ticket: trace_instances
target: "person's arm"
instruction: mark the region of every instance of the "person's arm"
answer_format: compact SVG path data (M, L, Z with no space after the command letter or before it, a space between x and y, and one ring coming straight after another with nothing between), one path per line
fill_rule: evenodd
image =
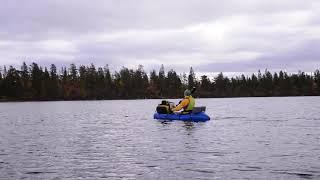
M189 100L187 99L183 99L185 100L182 100L180 104L171 110L174 111L178 111L182 109L182 108L187 106L189 104Z

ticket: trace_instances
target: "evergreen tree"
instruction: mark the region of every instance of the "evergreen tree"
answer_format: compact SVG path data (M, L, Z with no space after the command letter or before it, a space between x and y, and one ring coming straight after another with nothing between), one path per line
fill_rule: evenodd
M114 90L113 85L112 77L108 66L107 64L104 68L105 84L105 90L104 95L105 93L105 97L110 98L112 98L114 95L113 88Z
M142 78L142 83L143 81L142 86L144 94L143 95L144 97L142 98L149 98L147 95L148 92L147 89L149 86L149 78L147 74L147 73L144 72Z
M3 78L5 78L7 74L7 69L5 65L3 68Z
M173 69L172 69L168 72L167 77L167 83L168 97L172 98L182 96L181 90L182 91L181 86L181 84L182 86L181 81L179 77Z
M46 67L45 66L44 74L43 72L42 88L42 96L41 94L42 98L43 98L47 99L49 95L50 87L50 76L48 71Z
M182 89L187 89L188 87L188 78L185 72L184 71L180 78L182 83Z
M73 82L77 82L78 76L78 71L75 64L71 63L73 64L70 64L69 70L70 74L70 80Z
M159 96L158 97L159 91L159 82L158 84L159 78L155 70L152 70L150 73L150 80L149 85L147 89L147 94L149 98L158 98Z
M4 90L2 86L3 82L3 79L2 70L0 66L0 100L3 98L1 97L5 95L3 94L4 92L3 93Z
M97 78L97 72L95 67L94 64L91 64L90 67L87 67L86 72L87 72L86 77L86 81L85 79L86 85L86 87L87 95L91 98L95 99L97 96L96 92Z
M228 79L227 79L224 77L222 72L218 74L218 76L214 78L214 96L217 97L226 97L227 94L226 94Z
M281 95L283 96L290 96L295 94L294 91L294 89L290 78L287 73L288 72L284 72L284 78L283 83L282 87L283 85L283 90L284 94Z
M21 67L21 81L24 92L23 94L26 95L27 95L27 94L29 91L29 87L30 77L28 69L28 67L24 61Z
M64 85L65 83L66 85L68 78L68 73L66 67L62 67L61 70L61 71L60 75L61 73L60 77L61 75L61 79Z
M133 92L135 92L135 95L132 96L137 96L139 98L144 98L146 94L148 85L148 78L144 70L142 65L139 65L137 70L134 72L133 73Z
M204 76L201 76L200 86L200 90L198 92L200 91L200 93L202 96L203 97L210 97L211 95L211 86L212 86L210 81L208 77L206 75L202 75Z
M299 90L298 96L299 95L309 96L312 95L313 81L312 77L309 75L305 74L305 73L300 71L298 74Z
M11 98L17 98L21 97L23 88L22 90L21 80L19 74L17 70L11 66L10 66L8 71L7 72L5 77L2 82L3 95L8 97Z
M262 83L261 81L264 93L264 96L271 96L273 93L273 78L271 73L270 73L266 68L265 73L263 76Z
M192 67L190 67L190 69L188 77L188 89L191 89L196 86L196 79L195 74Z
M82 64L79 68L79 78L80 94L81 98L84 99L88 98L87 95L87 85L86 81L87 77L87 68L83 65Z
M258 93L256 91L258 90L259 84L258 77L254 74L253 73L251 77L250 90L250 95L253 96L258 96Z
M43 73L39 66L35 63L32 63L31 68L31 79L32 87L31 85L33 92L33 97L37 99L40 98L42 91L41 93L42 89L42 75Z
M158 82L159 92L159 96L162 97L166 95L167 94L166 87L166 81L165 72L163 64L162 64L159 71Z
M320 72L318 69L314 72L314 76L315 90L316 92L315 93L316 95L320 95Z
M104 71L102 67L99 67L97 73L97 78L96 85L97 83L96 90L97 98L99 99L103 99L105 98L106 86L105 75Z
M279 96L280 94L280 79L277 73L275 72L273 76L273 89L274 87L273 92L273 96Z
M69 96L68 85L69 81L67 80L69 80L68 75L67 68L63 66L62 68L61 66L60 76L61 86L60 93L62 98L65 99L69 99L68 96Z
M118 88L119 86L120 97L123 98L130 98L130 90L132 90L132 81L131 74L129 69L123 66L119 73L119 83Z
M58 98L60 96L59 93L59 81L58 77L59 78L57 73L57 69L55 65L53 64L51 64L50 69L50 73L49 82L47 91L48 95L48 98L53 99Z

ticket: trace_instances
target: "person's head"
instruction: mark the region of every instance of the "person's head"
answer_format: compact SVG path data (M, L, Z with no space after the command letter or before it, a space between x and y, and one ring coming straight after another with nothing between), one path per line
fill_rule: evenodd
M188 89L187 88L184 92L184 96L190 96L191 95L191 91Z

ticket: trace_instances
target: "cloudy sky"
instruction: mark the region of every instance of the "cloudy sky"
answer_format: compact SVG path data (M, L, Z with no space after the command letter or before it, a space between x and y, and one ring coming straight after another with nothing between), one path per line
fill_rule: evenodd
M42 65L48 65L52 63L59 65L68 65L72 63L87 65L92 62L98 66L109 64L110 68L117 70L122 66L133 68L140 64L144 65L145 70L158 69L162 63L168 71L171 67L179 72L188 72L191 65L198 72L255 72L259 69L267 68L273 71L282 69L293 72L300 70L310 72L320 67L320 0L227 0L223 1L213 0L108 0L29 0L25 1L17 0L0 0L0 65L19 65L24 61L29 63L34 61Z

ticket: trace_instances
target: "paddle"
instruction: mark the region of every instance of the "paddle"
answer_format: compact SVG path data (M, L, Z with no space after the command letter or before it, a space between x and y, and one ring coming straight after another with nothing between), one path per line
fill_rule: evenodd
M192 94L196 91L196 87L193 87L191 91L191 95Z

